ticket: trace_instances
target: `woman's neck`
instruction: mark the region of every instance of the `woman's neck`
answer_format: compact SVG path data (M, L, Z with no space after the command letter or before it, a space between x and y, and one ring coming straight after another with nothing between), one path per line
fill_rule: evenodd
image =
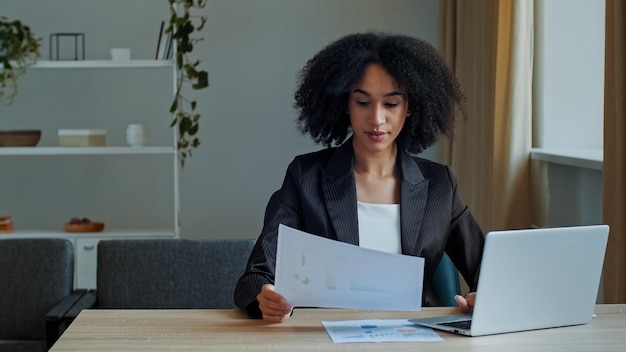
M356 186L357 196L357 200L362 202L376 204L400 204L400 179L399 172L396 161L397 149L394 143L394 147L384 152L372 154L373 153L365 153L355 150L355 156L353 168Z
M396 165L397 147L395 142L390 149L376 153L369 153L366 151L354 149L354 156L355 154L353 169L355 173L368 174L378 177L387 177L395 175L396 171Z

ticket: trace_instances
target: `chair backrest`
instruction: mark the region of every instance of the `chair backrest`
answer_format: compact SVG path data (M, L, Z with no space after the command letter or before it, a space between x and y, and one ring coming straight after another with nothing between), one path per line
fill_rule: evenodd
M144 240L103 240L98 243L97 284L97 308L104 308L171 309L178 308L234 308L233 293L237 280L243 273L255 240L248 239L193 240L189 239L148 239Z
M0 241L0 340L46 340L46 314L64 298L72 292L73 282L74 251L72 243L66 239L38 238L29 239L5 239Z
M444 253L440 263L431 280L431 283L435 290L442 306L455 306L457 305L454 299L454 296L461 293L459 273L451 259Z

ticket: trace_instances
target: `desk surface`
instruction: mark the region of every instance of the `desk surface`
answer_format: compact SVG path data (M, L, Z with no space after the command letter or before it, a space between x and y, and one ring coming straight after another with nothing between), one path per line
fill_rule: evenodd
M427 308L419 312L394 312L330 309L297 309L291 319L279 324L268 324L262 321L249 319L237 310L83 310L53 347L52 352L75 351L231 351L263 350L280 351L321 350L361 351L368 350L403 351L532 351L626 351L626 305L597 305L596 311L597 316L591 323L584 325L479 337L466 337L440 332L445 342L368 343L333 344L320 321L372 319L376 318L389 319L421 317L451 313L451 308Z

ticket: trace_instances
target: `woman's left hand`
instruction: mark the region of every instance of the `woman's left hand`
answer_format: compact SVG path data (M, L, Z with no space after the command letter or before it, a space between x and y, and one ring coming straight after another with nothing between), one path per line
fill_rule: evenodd
M462 313L472 313L473 311L475 301L476 297L476 293L474 292L470 292L464 296L458 295L457 294L454 298L458 306Z

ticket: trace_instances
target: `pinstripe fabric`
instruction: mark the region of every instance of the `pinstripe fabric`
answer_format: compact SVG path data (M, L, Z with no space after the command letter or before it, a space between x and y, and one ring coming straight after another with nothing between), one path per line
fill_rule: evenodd
M271 197L266 210L263 229L251 254L245 273L238 281L234 295L236 305L252 317L261 318L256 297L263 284L274 282L277 230L280 223L323 237L358 245L358 236L356 188L352 167L353 158L352 139L341 146L299 156L292 161L288 168L281 189ZM399 152L398 157L402 177L401 190L401 241L403 254L425 257L423 306L439 305L439 300L429 282L445 251L449 255L473 291L476 287L484 239L483 232L457 193L455 177L447 166Z

